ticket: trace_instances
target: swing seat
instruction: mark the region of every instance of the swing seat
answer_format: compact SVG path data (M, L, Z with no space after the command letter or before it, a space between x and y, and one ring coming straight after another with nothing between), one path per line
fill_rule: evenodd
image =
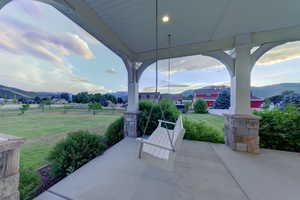
M139 148L138 156L141 160L143 154L146 154L159 159L165 160L169 160L170 158L175 156L175 153L179 148L183 139L184 133L185 133L185 129L183 128L182 117L183 116L179 116L178 121L177 119L176 123L160 120L159 119L159 124L155 131L154 131L148 139L138 138L137 137L137 141L140 143ZM162 127L163 124L170 124L174 125L174 129L173 130Z

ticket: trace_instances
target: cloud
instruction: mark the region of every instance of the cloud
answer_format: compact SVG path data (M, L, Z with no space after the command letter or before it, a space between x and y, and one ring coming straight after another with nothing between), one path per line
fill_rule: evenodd
M185 71L199 70L208 68L213 67L215 68L222 67L221 63L215 59L210 57L201 55L196 55L198 56L191 56L171 59L170 67L170 72L173 73ZM159 71L166 74L169 72L169 69L168 60L162 60L160 61L159 62Z
M106 69L105 72L108 73L112 74L116 74L119 72L114 68L108 68L110 69Z
M0 27L2 31L0 33L0 49L1 49L7 52L22 55L29 55L40 59L49 61L56 64L63 64L63 56L74 54L78 55L87 59L93 58L93 53L89 48L88 44L77 35L70 33L59 33L61 34L47 32L36 28L30 25L16 20L10 17L0 16Z
M32 17L39 17L39 18L43 16L43 13L39 6L39 4L34 1L30 0L13 0L11 4L15 7L22 11L26 14Z
M182 92L186 90L202 88L202 87L216 85L225 85L229 86L231 84L228 82L217 82L213 83L199 82L195 82L193 83L175 84L170 84L170 86L166 85L160 85L158 89L160 93L167 93L170 87L170 93L178 93ZM143 92L154 92L155 90L155 86L147 86L142 89Z
M98 92L102 93L111 92L100 85L95 84L89 81L85 78L77 75L73 72L73 66L69 65L64 65L64 67L59 68L50 64L46 62L38 62L30 57L26 57L22 56L16 57L13 55L6 54L8 55L1 55L1 62L2 66L0 72L0 78L1 84L12 86L31 91L48 91L52 92L65 91L69 92L76 93L83 91L94 93Z
M169 72L173 73L185 71L200 70L208 70L213 69L217 70L224 67L222 63L215 59L207 56L199 55L191 56L171 59L171 65L170 67L171 71ZM269 65L293 59L300 58L300 42L290 42L279 46L272 49L259 59L257 63L259 65ZM159 71L167 75L169 69L168 59L159 61Z
M296 41L298 42L292 42L281 45L272 49L266 53L258 60L257 64L262 65L269 65L281 62L298 58L300 58L300 42Z

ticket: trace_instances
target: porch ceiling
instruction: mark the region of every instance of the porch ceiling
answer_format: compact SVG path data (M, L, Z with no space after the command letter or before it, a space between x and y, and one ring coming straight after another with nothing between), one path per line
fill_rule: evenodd
M167 43L167 34L172 33L172 57L176 57L194 55L209 51L222 50L227 50L233 48L235 43L235 36L251 33L251 46L257 46L266 43L278 41L291 41L300 39L300 24L299 20L300 16L300 0L253 0L249 1L233 0L190 0L186 1L178 0L158 0L159 16L169 15L171 20L166 25L159 21L159 57L164 58L168 57ZM71 0L38 0L51 4L85 29L123 58L126 57L134 61L142 61L154 59L155 55L155 0Z

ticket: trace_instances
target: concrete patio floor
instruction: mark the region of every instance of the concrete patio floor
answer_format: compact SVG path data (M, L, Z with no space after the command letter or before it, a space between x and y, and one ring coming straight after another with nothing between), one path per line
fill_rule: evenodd
M267 150L262 150L261 154L255 155L231 151L226 145L188 141L184 140L182 146L181 150L177 153L174 170L166 170L143 160L137 160L137 144L134 138L127 138L122 141L111 148L102 155L93 160L69 176L64 179L36 198L38 200L157 200L269 200L280 200L284 199L293 200L300 200L300 154L286 152Z

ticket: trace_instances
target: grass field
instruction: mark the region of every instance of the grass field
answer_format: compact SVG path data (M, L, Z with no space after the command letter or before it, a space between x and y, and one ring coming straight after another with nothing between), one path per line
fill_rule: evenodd
M223 134L224 122L224 118L223 116L208 114L201 114L189 113L185 115L185 116L189 117L195 120L200 120L205 121L208 125L213 127L217 130L222 134Z
M21 164L26 168L37 168L46 163L46 158L49 152L54 147L52 146L68 134L67 133L78 130L87 130L100 135L104 133L109 124L122 115L120 111L103 111L94 116L86 111L71 111L65 114L59 109L52 109L51 111L43 112L37 109L33 109L21 116L17 114L20 111L14 110L2 111L0 117L0 132L26 138L26 142L21 149Z
M46 163L46 157L55 144L63 138L70 132L78 130L89 130L89 131L100 135L104 134L107 127L116 119L122 116L122 111L114 110L104 110L98 113L94 116L85 109L68 109L66 114L63 108L53 108L44 112L37 108L35 109L31 109L23 115L18 115L19 111L17 110L1 110L0 115L0 133L9 134L21 137L26 138L26 142L21 149L21 164L26 168L31 168L35 169ZM195 120L202 120L222 133L223 133L223 124L224 118L221 116L206 114L196 114L191 113L184 115Z

